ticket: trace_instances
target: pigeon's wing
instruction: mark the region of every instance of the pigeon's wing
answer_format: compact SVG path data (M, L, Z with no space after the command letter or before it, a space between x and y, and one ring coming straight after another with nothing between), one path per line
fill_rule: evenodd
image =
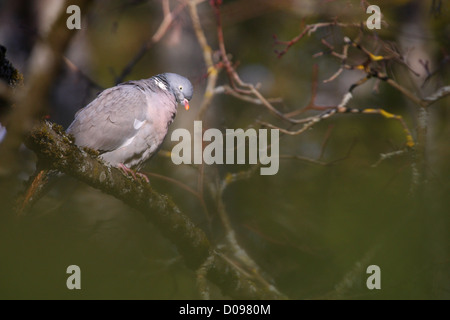
M102 152L106 152L120 148L130 142L137 133L146 120L147 108L148 99L138 86L126 83L121 85L107 89L100 93L97 98L75 115L75 119L69 127L67 131L75 136L75 143L80 146L88 147Z

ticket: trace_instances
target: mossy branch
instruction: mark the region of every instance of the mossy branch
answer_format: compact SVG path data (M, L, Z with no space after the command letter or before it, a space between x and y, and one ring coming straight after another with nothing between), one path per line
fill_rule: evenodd
M147 183L142 180L134 180L126 176L117 168L108 166L93 152L79 149L73 142L70 136L66 135L61 127L46 121L32 130L25 140L25 145L36 153L40 163L69 175L122 201L140 212L161 231L164 236L174 243L183 257L187 266L193 270L197 270L207 259L211 261L205 277L220 287L224 294L241 299L278 299L285 298L275 290L260 287L259 284L238 271L219 254L214 249L203 231L194 224L176 205L168 196L158 193Z

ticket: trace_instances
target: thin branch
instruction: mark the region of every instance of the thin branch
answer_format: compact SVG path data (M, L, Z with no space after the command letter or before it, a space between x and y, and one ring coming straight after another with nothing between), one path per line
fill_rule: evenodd
M206 277L221 288L223 293L234 298L245 299L281 299L285 297L277 292L268 290L252 279L246 277L236 270L232 268L222 259L213 253L214 251L204 232L195 225L176 205L167 195L160 194L142 180L134 180L124 174L117 168L108 166L93 154L79 149L63 131L61 127L45 122L40 126L35 128L25 141L26 146L35 152L41 163L69 175L122 201L140 212L150 221L170 240L176 245L187 266L194 270L200 268L210 256L213 256L212 267L208 269Z
M295 120L299 123L303 123L303 126L297 130L291 130L282 128L266 122L258 122L261 124L272 129L276 129L285 134L293 136L298 135L303 133L319 122L336 114L349 113L372 114L377 114L382 116L387 119L393 119L399 122L403 129L406 139L406 146L409 148L413 148L416 144L412 135L402 116L390 113L382 109L368 108L364 109L348 108L347 105L353 96L349 90L343 97L340 104L322 113L312 117ZM355 88L353 84L350 89Z
M156 43L160 41L170 28L176 18L184 8L186 5L185 1L181 2L172 12L168 9L168 1L163 1L162 5L163 9L164 17L161 23L151 39L144 44L137 53L124 68L119 76L115 79L115 83L118 84L124 81L126 77L130 74L132 70L135 66L145 55L152 46Z
M329 161L322 161L320 156L318 159L314 159L307 157L296 155L280 155L280 159L290 159L303 161L309 163L318 165L323 166L329 166L335 164L335 163L343 161L349 158L352 151L357 141L353 141L353 142L348 149L345 155L342 157Z
M224 255L223 257L233 266L239 266L237 263L243 264L243 268L239 268L240 272L250 278L254 278L264 289L277 295L281 296L281 293L277 290L275 286L270 283L262 276L260 267L256 263L239 244L236 238L236 235L232 227L222 199L223 197L223 189L225 185L222 185L217 196L218 202L218 213L226 232L226 239L228 246L231 249L233 257L237 260L235 262Z
M216 17L216 22L217 34L219 45L219 50L224 67L227 72L228 77L232 88L237 92L244 95L252 95L261 102L262 105L270 112L276 116L286 121L292 122L291 120L273 106L257 89L254 85L245 82L240 78L238 74L235 70L230 60L226 51L224 40L223 30L222 26L220 10L221 1L214 0L210 2L214 10Z
M254 104L258 105L262 105L263 103L260 99L251 97L247 95L241 94L238 92L234 90L228 85L223 85L215 88L214 91L215 94L227 94L232 96L238 99ZM279 103L283 102L282 98L268 98L267 101L272 104L275 103Z
M395 157L400 156L408 152L410 150L408 149L401 149L403 150L399 150L387 153L382 153L377 161L372 166L372 167L376 167L380 165L384 160L390 159Z
M190 193L197 198L201 205L203 210L207 217L209 217L209 212L208 210L202 194L199 192L193 189L187 185L178 180L165 176L156 173L145 171L147 172L143 172L145 175L157 178L163 180L164 180L177 186L181 188Z
M64 56L63 58L64 62L69 69L70 70L80 76L88 82L89 86L96 89L100 91L104 90L106 88L104 88L94 81L74 64L71 60Z
M320 29L325 27L336 26L344 28L361 28L362 24L360 23L342 23L335 21L333 22L324 22L313 24L307 25L300 34L295 37L289 41L279 41L278 38L274 35L275 44L285 45L285 48L281 51L275 51L279 59L286 54L291 47L302 39L306 35L310 36L313 33Z
M450 95L450 86L444 86L446 87L442 87L439 89L434 93L428 97L424 98L423 100L427 102L428 102L428 106L432 104L441 99L445 98L445 97Z
M194 29L197 39L202 49L204 61L207 69L207 84L203 100L200 107L199 111L197 115L197 119L201 120L204 116L211 103L212 99L214 95L214 89L216 85L218 74L220 70L214 65L212 54L212 50L208 43L202 27L200 21L198 14L197 7L199 1L193 0L189 0L189 11Z
M344 298L347 293L355 284L360 279L362 271L371 263L368 263L372 260L381 247L380 245L376 245L371 248L357 261L356 261L351 270L346 273L339 282L335 284L334 289L329 295L330 298L335 298L340 299Z

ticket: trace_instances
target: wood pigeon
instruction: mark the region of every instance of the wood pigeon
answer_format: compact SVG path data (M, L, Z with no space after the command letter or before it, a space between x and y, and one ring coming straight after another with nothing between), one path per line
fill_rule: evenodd
M185 77L172 73L164 73L152 77L148 79L125 82L103 91L89 104L77 112L74 120L66 131L73 135L78 146L98 150L102 159L110 165L119 167L126 174L130 174L136 179L135 172L130 169L139 170L142 164L158 151L176 114L178 104L183 104L188 111L189 102L193 94L193 88L191 82ZM18 207L18 213L21 214L47 192L50 186L59 175L55 170L42 170L32 179L24 196L22 205ZM136 173L148 182L148 178L140 173Z
M90 104L77 112L74 120L66 131L73 135L78 146L91 148L100 152L100 157L110 165L119 167L126 173L134 174L129 168L139 169L143 163L158 151L168 131L169 126L175 118L178 104L183 104L188 111L189 101L193 94L193 86L187 78L173 73L163 73L147 79L126 82L105 90L98 95Z

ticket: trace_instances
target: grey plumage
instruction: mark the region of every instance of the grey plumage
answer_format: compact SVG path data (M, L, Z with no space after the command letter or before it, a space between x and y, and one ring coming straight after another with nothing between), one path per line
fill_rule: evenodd
M75 137L75 143L80 146L92 148L99 151L103 159L111 165L116 166L123 164L129 168L138 168L159 149L176 114L178 104L184 104L187 110L189 106L188 102L193 96L193 87L189 80L179 75L171 73L166 73L142 80L126 82L105 90L98 95L96 99L76 114L74 120L66 131Z

